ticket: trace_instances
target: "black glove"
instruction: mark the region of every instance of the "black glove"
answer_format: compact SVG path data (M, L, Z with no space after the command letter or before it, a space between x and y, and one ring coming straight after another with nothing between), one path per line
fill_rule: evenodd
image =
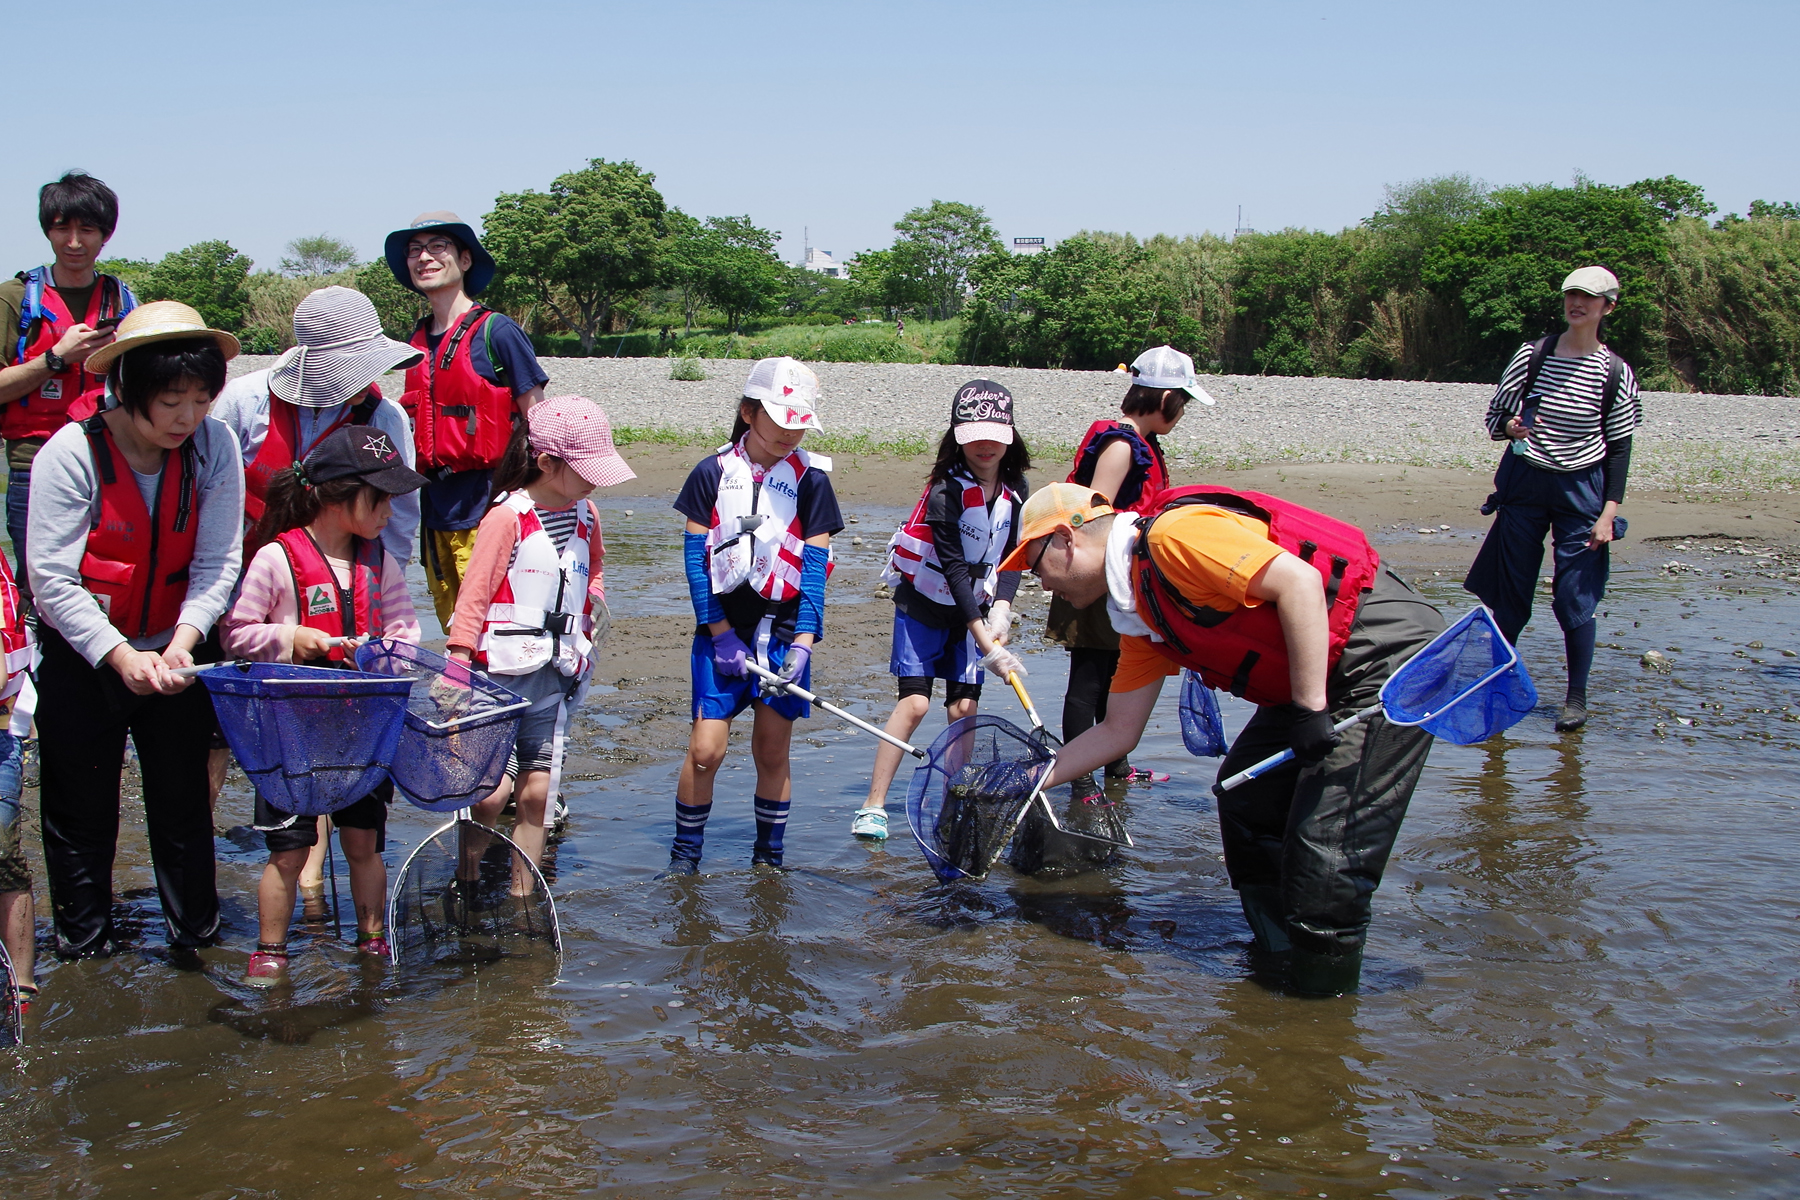
M1328 711L1309 710L1298 705L1290 705L1290 711L1294 718L1289 735L1289 743L1297 761L1304 767L1310 767L1322 761L1343 740L1335 728Z

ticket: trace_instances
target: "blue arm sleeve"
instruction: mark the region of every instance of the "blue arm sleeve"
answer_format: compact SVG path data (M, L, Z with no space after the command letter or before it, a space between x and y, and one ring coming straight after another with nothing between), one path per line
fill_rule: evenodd
M697 620L704 625L724 619L723 609L717 597L713 592L706 564L706 535L687 531L684 535L684 560L692 604Z
M795 633L809 633L819 638L823 631L823 612L827 582L827 570L830 554L828 547L807 545L803 551L799 610Z

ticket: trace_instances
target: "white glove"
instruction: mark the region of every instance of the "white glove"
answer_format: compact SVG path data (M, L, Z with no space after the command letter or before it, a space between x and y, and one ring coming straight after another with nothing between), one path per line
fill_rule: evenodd
M978 661L978 665L1005 681L1008 675L1015 674L1022 678L1028 676L1028 670L1017 656L1003 647L997 647Z
M598 598L593 601L592 628L589 641L596 648L602 645L609 635L612 623L610 609L603 598Z
M1004 600L997 600L992 605L986 620L986 625L990 638L998 645L1004 646L1010 637L1012 608L1009 602Z

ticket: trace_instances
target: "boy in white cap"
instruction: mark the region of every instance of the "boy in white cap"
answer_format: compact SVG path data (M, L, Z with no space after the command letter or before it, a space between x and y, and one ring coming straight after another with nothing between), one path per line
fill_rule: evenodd
M799 448L807 431L818 429L819 382L811 370L790 357L762 359L751 368L730 441L694 467L673 507L687 518L684 557L697 625L689 663L693 694L693 729L677 786L675 835L666 877L697 874L717 771L724 758L732 718L754 704L753 752L756 764L754 867L780 870L791 789L788 755L793 720L811 713L806 701L753 682L744 663L750 658L807 688L812 651L821 634L831 538L844 524L829 476L832 460Z

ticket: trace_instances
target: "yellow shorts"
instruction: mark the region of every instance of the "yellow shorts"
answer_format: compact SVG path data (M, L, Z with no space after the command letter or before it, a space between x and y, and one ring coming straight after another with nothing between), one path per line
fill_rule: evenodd
M422 547L425 572L439 623L447 633L451 625L463 575L471 557L477 530L472 528L465 530L446 531L438 530L421 530L429 539Z

